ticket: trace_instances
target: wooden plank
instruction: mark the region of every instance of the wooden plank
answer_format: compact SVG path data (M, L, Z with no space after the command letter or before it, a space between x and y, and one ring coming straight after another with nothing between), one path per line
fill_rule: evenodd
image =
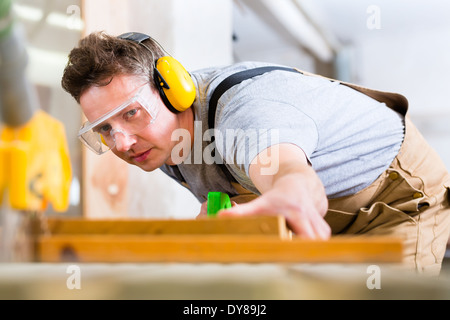
M277 262L292 263L396 263L402 261L402 242L396 239L373 237L335 237L326 241L305 240L297 238L290 240L282 240L274 236L190 235L157 235L57 235L55 236L42 236L39 240L38 245L39 261L44 262L78 262L82 263L99 262L174 262L193 263L204 262L227 263L273 263Z
M50 234L55 235L79 235L83 234L87 235L102 234L100 235L113 234L122 235L126 234L169 235L206 234L224 234L237 235L241 234L254 235L258 234L265 235L273 235L278 236L283 239L290 238L290 233L286 226L285 218L281 216L255 216L253 217L225 217L205 218L193 220L183 220L167 219L163 220L143 219L120 219L108 220L104 219L98 220L76 219L49 219L47 224Z

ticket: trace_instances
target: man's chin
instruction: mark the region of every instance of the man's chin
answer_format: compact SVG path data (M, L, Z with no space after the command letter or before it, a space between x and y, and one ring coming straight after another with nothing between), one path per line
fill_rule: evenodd
M141 163L131 162L133 165L138 167L144 171L149 172L151 172L155 170L160 168L162 165L163 164L158 165L154 163L150 163L144 162L146 163Z
M167 164L168 160L166 159L160 159L150 158L144 159L141 161L137 161L136 159L127 157L127 158L124 157L120 155L116 154L117 156L129 164L138 167L144 171L149 172L151 172L161 167L165 164Z

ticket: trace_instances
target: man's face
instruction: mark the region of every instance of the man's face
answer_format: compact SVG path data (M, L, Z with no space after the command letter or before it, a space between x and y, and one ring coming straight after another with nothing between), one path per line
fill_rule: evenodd
M107 123L119 133L114 135L115 146L111 149L118 157L129 163L137 166L146 171L152 171L160 167L164 164L172 165L171 155L171 151L177 142L171 140L171 136L173 131L179 128L180 124L176 115L170 112L165 106L157 92L151 91L149 102L158 110L158 114L153 123L136 132L125 132L122 134L121 124L114 117ZM143 85L148 85L140 79L133 76L121 75L116 77L106 86L98 87L94 86L85 91L80 98L80 105L88 121L93 122L116 108L134 96Z

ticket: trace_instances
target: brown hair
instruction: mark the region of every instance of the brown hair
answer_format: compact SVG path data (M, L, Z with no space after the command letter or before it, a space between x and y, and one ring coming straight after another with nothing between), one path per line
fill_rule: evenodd
M153 69L155 60L165 55L158 44L151 39L144 41L145 47L137 43L127 40L120 39L117 37L108 35L104 32L94 32L79 41L78 47L76 47L69 53L69 60L63 74L61 84L64 90L71 94L76 101L80 104L80 98L84 91L93 86L104 86L110 83L114 76L119 75L133 75L140 77L149 82L154 87L153 79L154 73Z

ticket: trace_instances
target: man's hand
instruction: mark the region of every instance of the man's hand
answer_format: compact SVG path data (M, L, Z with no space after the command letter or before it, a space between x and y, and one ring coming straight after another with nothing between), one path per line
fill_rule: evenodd
M260 154L250 166L250 178L262 195L256 199L247 203L238 205L230 209L221 211L219 215L223 216L240 215L283 215L292 231L298 236L314 239L328 239L331 235L331 229L323 218L328 210L328 202L323 185L314 170L308 165L306 157L301 149L291 144L282 144L271 148ZM275 164L277 170L273 170ZM272 174L267 174L270 170Z

